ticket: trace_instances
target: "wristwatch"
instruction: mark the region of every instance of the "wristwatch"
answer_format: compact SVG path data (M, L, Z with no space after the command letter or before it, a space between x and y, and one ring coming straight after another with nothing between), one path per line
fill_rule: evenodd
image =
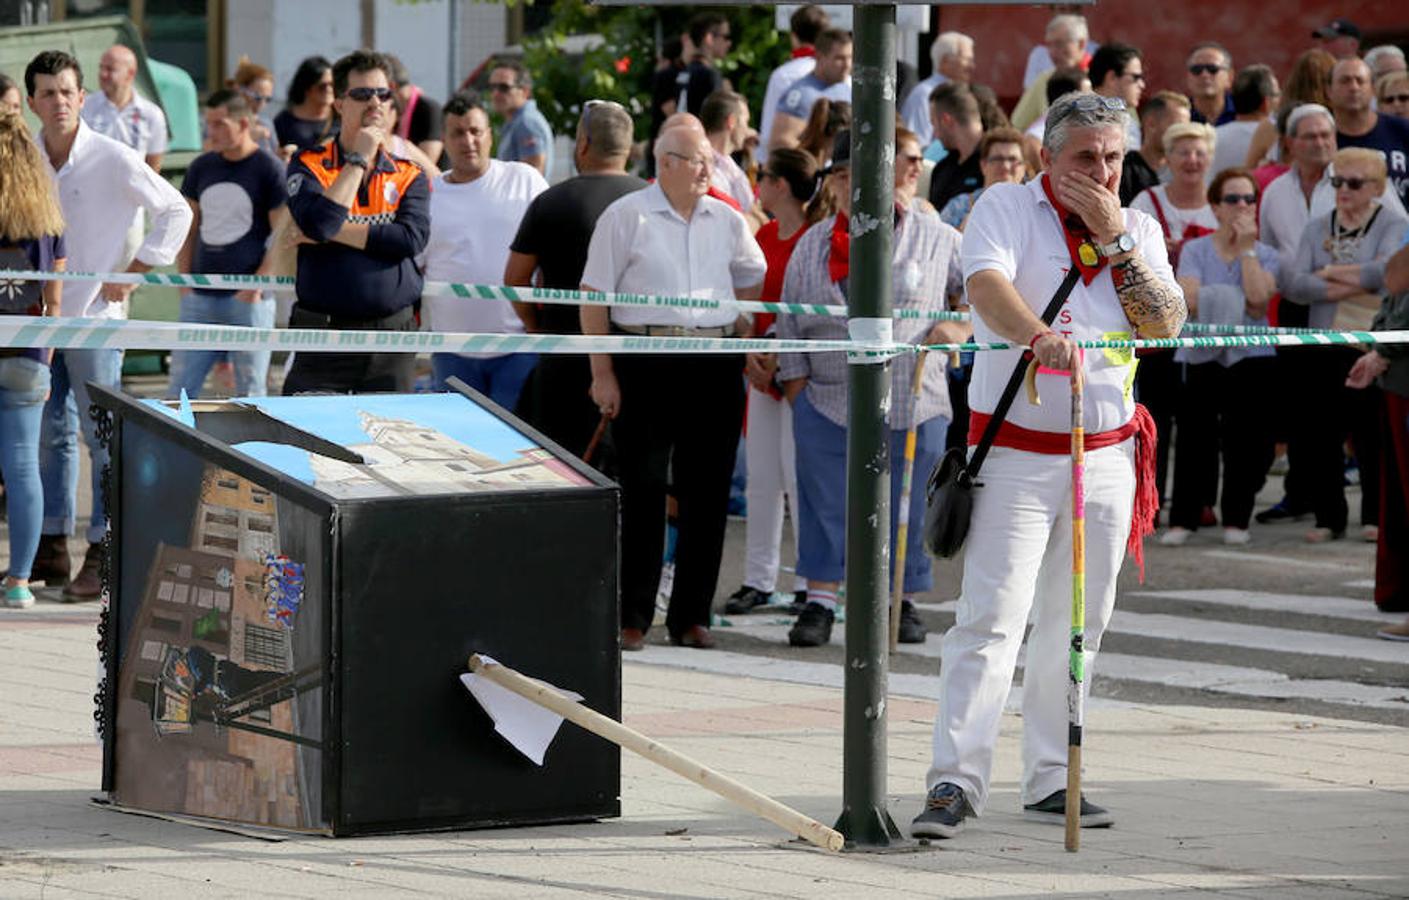
M1133 251L1136 247L1136 243L1133 237L1128 233L1122 232L1109 244L1098 245L1098 249L1102 256L1109 257Z
M358 152L354 151L344 153L344 164L361 167L364 171L370 169L369 163L365 156Z

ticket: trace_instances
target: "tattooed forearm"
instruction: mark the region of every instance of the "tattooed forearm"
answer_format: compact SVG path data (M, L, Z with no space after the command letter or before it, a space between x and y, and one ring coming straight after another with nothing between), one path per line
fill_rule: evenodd
M1158 279L1145 261L1137 255L1112 266L1112 275L1118 298L1127 317L1136 328L1139 336L1150 338L1176 337L1181 329L1187 316L1187 307L1181 290Z

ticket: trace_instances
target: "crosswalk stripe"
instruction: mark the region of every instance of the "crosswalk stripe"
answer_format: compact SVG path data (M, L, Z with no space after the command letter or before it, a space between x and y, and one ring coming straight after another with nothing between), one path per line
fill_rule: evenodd
M1132 591L1122 596L1195 601L1221 606L1240 607L1261 611L1271 611L1324 616L1336 618L1387 623L1398 620L1395 614L1381 612L1369 600L1329 596L1294 595L1226 589L1191 589L1163 591Z
M1313 559L1302 559L1291 556L1264 554L1242 550L1209 549L1202 551L1202 555L1216 559L1234 560L1241 562L1261 562L1279 567L1294 566L1327 570L1346 569L1357 569L1363 571L1364 562L1356 560L1346 560L1342 561Z

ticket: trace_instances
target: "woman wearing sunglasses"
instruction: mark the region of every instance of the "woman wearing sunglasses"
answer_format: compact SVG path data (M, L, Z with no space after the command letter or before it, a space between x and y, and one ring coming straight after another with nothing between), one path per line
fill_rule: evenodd
M234 74L228 83L229 87L243 95L249 104L253 118L251 134L259 148L277 157L281 156L273 124L263 113L264 108L273 98L274 81L272 71L251 61L247 57L241 56ZM287 163L287 156L281 157Z
M290 83L285 108L275 118L273 123L280 148L290 156L297 151L319 145L339 132L333 104L334 92L332 65L325 57L312 56L301 62Z
M1220 502L1225 544L1247 544L1254 501L1272 461L1274 443L1267 399L1274 389L1275 354L1272 347L1179 349L1174 361L1185 364L1184 384L1176 417L1175 469L1169 530L1161 537L1161 544L1181 546L1200 525L1205 499L1217 495L1221 446L1223 483ZM1256 214L1259 191L1251 171L1235 166L1215 175L1206 196L1219 227L1211 234L1189 240L1182 248L1177 274L1194 322L1226 325L1267 325L1267 305L1275 292L1278 258L1275 249L1259 241Z
M1379 112L1404 118L1409 118L1409 72L1401 71L1387 74L1378 79L1375 92Z
M1322 329L1352 327L1367 329L1382 300L1386 260L1398 249L1408 224L1400 211L1382 205L1379 199L1386 186L1387 165L1381 152L1365 148L1345 148L1336 153L1332 164L1335 207L1330 213L1309 220L1298 248L1280 282L1284 299L1309 307L1309 326ZM1343 473L1343 445L1349 432L1360 470L1362 538L1376 541L1378 533L1378 408L1382 400L1378 388L1347 389L1346 378L1360 354L1352 347L1328 347L1305 353L1297 369L1304 379L1296 396L1311 416L1305 424L1306 482L1317 525L1305 538L1312 543L1343 537L1349 520Z

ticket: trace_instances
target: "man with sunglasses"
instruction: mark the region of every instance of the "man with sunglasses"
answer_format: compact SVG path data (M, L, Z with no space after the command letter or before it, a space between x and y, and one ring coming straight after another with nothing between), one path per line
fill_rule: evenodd
M1328 95L1336 126L1336 143L1338 148L1361 147L1380 151L1386 158L1389 182L1402 203L1409 202L1409 120L1379 113L1373 107L1374 90L1369 66L1362 60L1353 57L1340 60L1333 69Z
M1125 105L1127 116L1127 148L1133 148L1141 145L1141 128L1136 114L1146 82L1141 52L1135 47L1111 41L1097 49L1091 58L1088 73L1094 92L1102 96L1119 98Z
M1236 115L1231 96L1231 84L1233 64L1231 53L1218 42L1208 41L1197 44L1191 51L1187 59L1187 69L1186 88L1192 105L1191 120L1196 123L1208 123L1217 126L1233 120Z
M378 53L356 50L333 65L335 106L343 124L338 137L297 154L288 166L286 185L298 254L296 288L297 301L290 314L290 327L404 332L417 330L413 306L419 300L423 279L414 259L425 247L429 231L429 186L425 175L416 164L392 156L385 150L392 98L390 67ZM410 353L297 353L284 384L285 395L307 392L357 393L411 390L413 357Z
M498 140L498 159L505 162L522 162L534 167L545 177L551 174L553 161L553 132L532 98L532 77L523 64L515 60L498 63L491 72L488 85L491 93L491 102L496 112L504 121Z

